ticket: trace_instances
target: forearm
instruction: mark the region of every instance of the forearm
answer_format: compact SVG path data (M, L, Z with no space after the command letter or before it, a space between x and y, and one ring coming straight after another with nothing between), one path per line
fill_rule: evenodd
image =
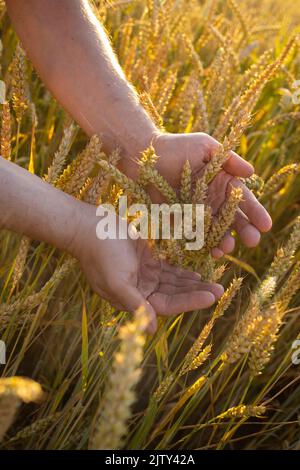
M73 254L72 252L76 235L81 224L81 217L84 212L80 208L84 204L61 191L56 189L36 176L30 173L17 165L7 161L0 157L0 228L14 231L40 241L44 241L53 245L60 249L65 250Z
M106 33L92 12L86 0L6 0L8 10L14 26L28 55L45 84L56 98L85 131L88 135L97 134L101 136L105 147L108 151L118 145L122 147L124 160L134 158L149 145L156 128L152 121L141 105L134 90L127 81L109 43Z

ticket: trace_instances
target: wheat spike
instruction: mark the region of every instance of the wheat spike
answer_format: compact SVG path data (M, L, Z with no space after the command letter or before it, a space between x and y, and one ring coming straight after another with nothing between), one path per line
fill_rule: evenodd
M233 363L239 360L243 354L247 354L250 350L258 327L262 319L260 312L260 303L257 295L253 294L250 300L250 304L245 313L237 323L231 335L226 344L225 349L221 356L221 358L224 363Z
M133 197L141 203L151 204L151 200L147 193L143 189L141 186L129 178L119 170L113 165L103 159L102 159L97 162L101 168L109 173L111 177L120 187L124 191L126 195L129 195Z
M111 177L110 173L102 168L102 171L99 171L97 176L92 179L88 179L84 187L82 188L80 196L84 201L95 205L100 204L101 198L108 187ZM108 157L108 163L111 165L116 166L121 158L120 148L116 148Z
M156 164L159 157L156 155L154 147L151 144L150 147L143 151L140 159L138 162L140 169L139 167L139 172L138 183L142 186L147 186L149 182L147 178L147 174L146 167L148 170L154 168Z
M30 104L28 83L26 77L27 74L26 69L26 63L25 54L19 43L18 43L16 50L12 63L12 100L13 108L16 114L17 121L21 122L23 116L26 110L30 108Z
M92 170L96 162L101 156L101 149L102 145L98 136L94 134L91 138L89 142L85 148L69 166L65 169L63 173L58 180L56 184L57 187L74 196L78 194L85 183L87 178Z
M244 418L255 417L260 417L265 414L267 408L263 405L238 405L238 406L230 408L228 410L221 414L216 417L216 419L222 420L227 419Z
M182 40L190 59L194 64L197 71L197 75L201 77L203 75L204 71L203 65L201 59L194 46L190 38L185 34L182 35Z
M101 409L99 421L91 439L91 448L100 450L119 449L122 445L123 439L126 433L127 427L127 422L131 414L130 410L131 406L135 400L134 388L139 380L141 373L140 365L143 357L143 348L145 340L144 332L148 322L144 308L140 308L136 313L134 320L126 324L120 328L119 337L121 342L119 350L114 356L112 371L109 378L104 394L101 400Z
M261 197L265 197L275 193L285 184L288 178L292 175L294 176L300 174L300 164L294 163L287 165L282 168L276 173L271 176L267 181L264 186L263 190L261 193Z
M216 247L220 242L230 227L231 227L234 220L239 203L241 202L243 193L241 188L232 188L231 192L228 199L220 210L218 215L216 221L212 224L211 229L207 237L207 246L210 248Z
M175 378L174 374L170 373L169 373L163 380L155 391L153 395L153 400L157 402L158 403L163 399L167 392L170 388L170 386L174 383L175 379Z
M244 132L246 128L249 124L251 116L247 108L241 110L238 114L238 118L232 127L228 137L225 138L223 143L209 162L206 166L202 177L205 183L205 184L209 184L220 171L224 163L227 159L230 151L235 149L237 145L239 140Z
M300 287L300 262L298 262L284 285L274 299L274 303L263 316L257 333L253 341L253 345L249 359L249 366L253 376L259 375L270 360L273 351L278 337L278 333L282 324L284 315L287 308L294 295L296 294Z
M177 199L176 193L173 189L154 167L152 168L146 165L143 168L142 176L143 180L148 183L152 183L158 190L166 199L169 204L173 204L176 203Z
M19 431L9 439L6 443L11 444L20 440L24 440L29 438L34 434L46 432L49 427L57 421L61 417L63 413L59 411L43 418L37 420L32 423Z
M233 114L235 111L240 101L240 96L238 93L233 99L231 103L223 114L215 129L213 133L213 137L218 140L223 140L226 133L232 121Z
M248 189L249 189L253 192L258 195L261 195L264 187L264 180L260 177L257 175L255 174L250 177L243 180Z
M207 242L207 238L209 234L211 227L213 219L212 210L210 206L205 206L204 215L204 239L205 243Z
M144 108L152 119L158 128L163 129L163 120L160 112L154 104L151 97L148 92L143 92L139 94L139 99Z
M193 112L195 105L197 95L198 87L198 81L193 73L186 80L181 92L180 102L178 103L178 107L180 110L179 123L179 127L182 132L188 132L192 127L194 118L194 114Z
M198 84L197 95L196 97L197 99L195 107L195 119L193 125L193 131L196 132L202 131L201 132L209 133L210 129L209 119L208 117L207 108L203 92L201 88L200 83Z
M167 240L161 240L160 242L156 243L153 249L155 258L158 260L165 259L163 260L168 260L169 263L175 265L184 265L184 261L185 257L181 241L172 238Z
M281 288L276 296L275 295L274 301L277 307L281 311L285 310L288 306L290 302L299 289L300 287L300 262L298 261L294 267L292 271L287 280Z
M19 406L22 401L26 403L33 401L40 401L43 395L40 385L36 382L30 379L19 377L11 377L9 378L0 378L0 441L2 440L6 432L13 422L16 413Z
M218 302L213 314L213 318L216 319L222 316L229 307L230 306L233 299L237 294L241 287L243 280L242 278L234 278L228 288L227 288L222 296Z
M278 249L273 261L265 277L274 277L278 279L285 274L292 265L294 260L294 256L300 244L300 215L294 224L291 235L287 241L282 247Z
M28 296L24 298L20 296L13 301L12 303L8 304L3 303L0 307L0 321L1 329L5 329L15 312L21 309L26 310L30 310L36 307L40 304L46 301L50 290L56 288L64 277L71 272L71 271L76 264L77 260L70 258L61 265L61 266L56 269L52 276L44 285L39 291ZM18 317L16 321L24 322L24 318Z
M204 281L206 281L211 282L212 276L213 278L215 267L215 261L213 257L211 256L210 252L206 251L205 253L205 257L201 257L200 260L199 266L197 270L201 275Z
M192 200L194 204L203 204L207 196L208 187L208 183L206 182L205 177L199 177L201 178L197 178L194 191Z
M272 306L264 315L260 322L254 337L249 359L249 366L253 376L261 374L261 372L270 359L274 349L274 345L277 339L277 334L282 323L282 316L276 306Z
M45 180L51 184L55 184L64 166L73 141L75 135L77 130L76 125L72 122L69 126L64 129L63 137L60 143L58 150L55 152L51 166L48 169L47 175L45 175Z
M229 6L238 19L240 23L244 38L247 43L249 43L251 41L250 37L250 33L248 30L246 21L240 9L235 0L227 0Z
M218 282L223 276L225 272L227 266L225 265L227 264L223 264L221 265L216 267L214 271L213 275L211 279L211 282Z
M235 278L230 285L226 290L219 301L215 309L212 317L204 327L198 337L193 344L189 351L186 355L180 374L182 375L188 371L191 365L195 361L201 350L203 345L207 339L211 332L214 326L217 319L224 314L229 307L234 297L240 289L242 282L242 278Z
M265 67L262 71L258 76L254 78L252 82L246 91L241 97L238 104L235 114L238 115L242 109L247 109L249 114L254 108L263 89L268 82L276 73L281 66L285 61L287 57L291 52L294 48L297 42L297 37L293 36L289 41L280 55L277 59ZM239 118L235 116L234 122L238 122Z
M221 44L224 51L228 56L233 67L239 69L240 66L239 59L234 51L231 46L232 38L231 39L225 38L219 30L212 25L209 25L209 29L210 29L213 35L220 43Z
M196 49L198 50L204 48L212 37L212 33L211 31L208 27L208 25L212 24L215 28L220 29L223 25L224 21L224 17L223 14L219 15L214 18L213 19L213 14L211 15L209 14L206 21L204 25L204 29L203 33L200 37L196 44ZM216 4L216 0L213 0L212 3Z
M2 106L1 119L0 143L0 153L2 157L8 160L11 160L11 121L10 106L8 102L4 102Z
M288 122L299 121L300 119L300 112L289 112L287 113L283 113L276 116L272 119L266 122L265 126L264 124L264 129L268 129L268 128L276 126L278 124L280 124ZM295 79L292 80L295 81Z
M12 281L11 292L13 292L21 278L26 264L27 255L29 250L30 244L30 239L26 237L22 237L20 244L20 246L15 260L14 269L12 276Z
M157 105L157 111L161 117L165 115L166 111L169 103L171 99L175 89L177 81L177 71L176 69L174 73L173 69L168 75L168 76L160 93L159 99Z
M106 190L109 183L110 177L109 173L105 171L99 171L98 175L91 180L89 179L85 187L81 191L80 198L86 202L90 204L97 205L100 203L102 193Z
M181 374L184 374L197 369L205 363L210 355L212 349L212 345L209 345L202 350L192 361L186 369L181 369Z
M181 202L186 204L190 203L190 202L192 198L192 172L190 164L188 160L187 159L185 163L184 164L181 177L181 181L180 194Z

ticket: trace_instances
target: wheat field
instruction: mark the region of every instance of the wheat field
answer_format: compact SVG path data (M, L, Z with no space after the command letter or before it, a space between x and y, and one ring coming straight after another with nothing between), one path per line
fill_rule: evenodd
M207 132L224 144L207 174L192 194L189 167L184 167L181 196L187 201L205 193L205 186L215 175L229 149L234 149L255 166L256 175L245 182L270 212L274 223L271 232L263 236L259 247L249 250L238 243L234 253L214 262L209 252L231 225L240 196L236 191L217 221L211 222L207 208L207 241L203 250L191 258L173 241L157 244L156 249L173 262L196 269L208 280L217 280L225 286L225 293L214 308L159 321L159 328L155 336L145 335L145 313L140 309L135 317L125 312L117 312L104 300L92 292L75 260L50 246L1 230L0 269L1 300L0 311L0 339L6 343L6 364L0 365L0 448L6 449L300 449L300 366L292 363L293 344L300 335L300 135L300 102L295 83L300 77L300 0L282 2L278 0L131 0L93 0L94 9L109 33L113 47L128 78L137 89L142 103L161 128L171 132ZM1 1L0 19L1 23L1 156L18 164L72 195L95 204L101 202L116 203L120 195L136 193L140 202L145 194L141 178L138 188L116 168L117 155L99 155L99 143L96 137L90 141L46 90L24 53ZM161 188L170 199L177 197L152 169L155 158L151 149L142 156L142 176Z

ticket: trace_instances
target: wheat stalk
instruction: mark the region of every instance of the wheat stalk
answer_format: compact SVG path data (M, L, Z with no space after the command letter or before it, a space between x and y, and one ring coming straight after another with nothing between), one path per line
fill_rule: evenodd
M114 356L112 371L109 378L104 394L101 400L101 408L98 423L91 439L91 449L119 449L122 445L123 440L127 429L127 422L130 416L130 410L131 406L135 400L134 388L140 378L141 372L140 366L143 356L143 348L145 340L144 336L144 332L148 322L145 310L142 308L136 312L135 319L121 327L119 333L119 338L121 342L119 350Z

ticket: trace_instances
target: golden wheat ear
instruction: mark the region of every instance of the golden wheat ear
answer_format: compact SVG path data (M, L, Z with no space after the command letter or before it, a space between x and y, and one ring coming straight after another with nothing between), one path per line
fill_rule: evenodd
M9 102L4 102L2 105L1 115L1 119L0 142L0 155L7 160L11 160L11 140L12 128L10 108Z
M148 323L148 318L144 309L141 308L136 312L134 320L127 323L120 328L119 332L120 346L118 352L114 354L112 370L107 383L103 396L101 400L95 428L92 433L91 438L90 448L99 450L112 449L121 449L127 429L127 423L131 413L131 407L135 399L134 389L140 378L141 372L140 364L143 358L143 348L145 341L145 329Z
M18 409L22 402L28 403L33 401L36 402L41 400L43 396L42 388L38 383L30 379L19 377L12 377L8 378L0 378L0 442L13 422Z

